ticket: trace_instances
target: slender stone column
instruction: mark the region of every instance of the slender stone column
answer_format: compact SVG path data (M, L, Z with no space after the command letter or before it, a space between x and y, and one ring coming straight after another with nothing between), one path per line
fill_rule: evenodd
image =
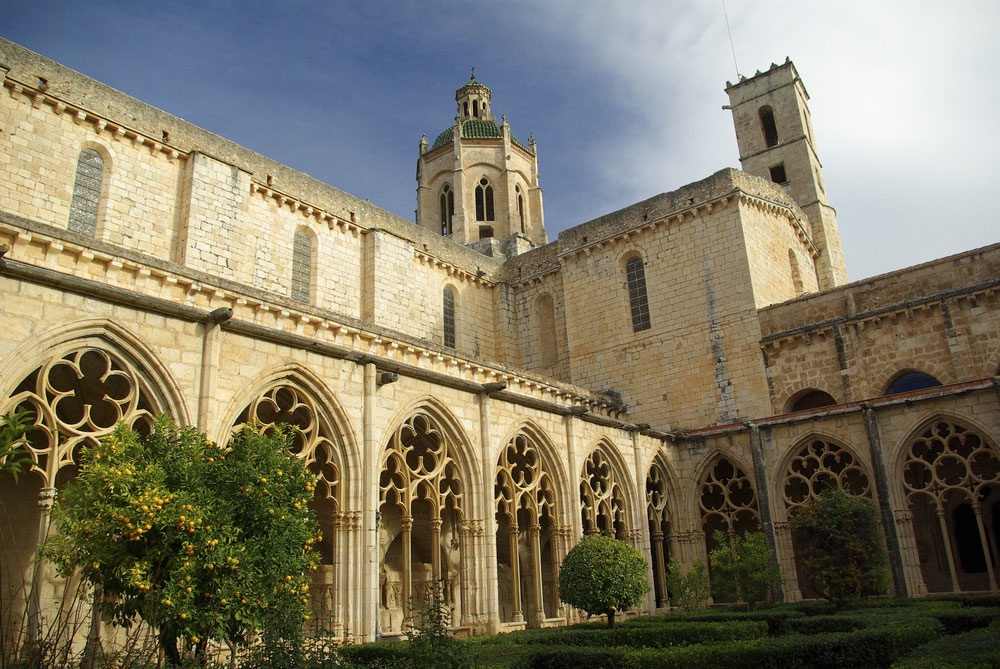
M981 504L977 497L973 505L974 512L976 517L984 557L987 569L990 589L995 591L997 588L997 583L994 570L992 557L985 527L983 522Z
M508 532L510 559L510 569L512 600L512 617L515 622L521 622L524 620L522 611L520 585L520 578L518 548L518 526L514 523L510 523Z
M880 514L890 559L890 566L895 586L896 597L904 598L908 596L902 557L898 537L898 532L891 506L889 483L881 441L878 419L875 409L869 405L863 403L862 408L872 461Z
M39 555L36 559L32 573L27 608L26 634L29 641L34 642L41 639L41 630L40 625L42 612L41 597L41 579L45 562ZM57 494L57 489L53 487L44 487L40 490L37 504L40 510L37 547L39 552L47 539L50 527L50 513ZM50 460L57 459L50 456Z
M951 539L948 530L945 515L945 509L941 503L937 501L935 511L938 521L942 539L948 564L952 587L952 592L960 592L958 581L957 572L952 547Z
M411 540L413 521L413 517L407 514L402 516L401 521L402 572L402 587L403 609L404 618L409 617L411 613L410 605L413 597L412 580L412 551Z
M651 534L653 553L653 559L657 571L660 575L659 579L654 578L655 598L654 602L664 602L667 596L665 579L666 580L664 553L663 547L664 535L660 530Z
M540 525L536 523L531 525L528 532L531 549L533 578L532 576L535 604L535 616L537 624L540 626L545 617L544 613L543 594L543 581L541 563L540 532Z
M749 431L755 481L757 486L757 492L758 506L761 517L761 522L769 554L773 566L779 569L781 568L770 504L769 485L764 454L763 442L758 424L747 422L746 426ZM775 601L781 603L784 599L783 589L779 586L774 593Z

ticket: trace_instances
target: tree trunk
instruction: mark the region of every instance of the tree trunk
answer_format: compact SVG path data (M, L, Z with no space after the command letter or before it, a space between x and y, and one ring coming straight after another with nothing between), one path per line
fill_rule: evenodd
M159 635L159 643L164 652L167 666L180 666L181 660L177 645L177 637L173 632L166 628L161 628Z
M615 625L615 609L611 609L611 610L607 612L607 616L609 625L609 628L614 629Z

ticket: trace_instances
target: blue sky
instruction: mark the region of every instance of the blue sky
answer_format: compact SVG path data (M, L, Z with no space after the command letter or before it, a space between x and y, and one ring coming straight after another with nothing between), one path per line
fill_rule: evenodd
M421 134L432 140L454 118L454 92L476 67L477 78L493 90L493 111L506 115L516 136L537 138L548 235L653 195L678 188L728 166L738 167L738 154L724 87L738 76L721 0L422 2L236 1L5 0L0 35L142 100L411 220L415 206L415 164ZM725 0L739 69L745 76L791 56L810 94L814 129L829 199L836 209L852 281L1000 240L993 174L1000 149L998 67L1000 63L1000 4L990 0L900 1Z

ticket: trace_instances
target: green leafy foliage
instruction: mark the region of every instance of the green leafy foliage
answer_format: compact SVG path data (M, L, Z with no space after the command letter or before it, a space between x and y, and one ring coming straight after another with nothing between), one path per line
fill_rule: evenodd
M647 564L642 555L628 544L605 536L584 536L565 558L559 572L559 596L563 601L592 615L607 614L610 627L614 627L615 612L638 604L649 589L647 581Z
M701 562L695 561L692 567L684 572L678 561L671 559L666 568L666 583L669 601L671 605L689 612L704 606L711 592L710 582L704 566Z
M471 666L471 660L467 648L454 639L450 629L452 610L445 599L442 582L436 579L431 584L421 605L409 620L405 634L408 640L412 666L418 669L426 667L438 667L456 669Z
M884 594L889 582L886 552L878 526L875 506L870 500L847 495L839 489L830 489L801 507L792 519L792 526L800 560L800 569L823 597L839 605L851 600L873 595Z
M99 444L83 451L80 473L61 493L52 515L60 531L44 550L65 576L77 571L96 588L103 613L124 627L141 618L156 628L167 660L174 665L181 661L180 640L200 658L209 639L246 644L263 631L284 639L297 634L307 616L308 588L317 558L311 549L320 537L309 505L315 477L289 451L290 435L281 428L262 435L248 425L235 434L227 450L191 428L179 428L167 417L160 417L149 435L141 435L122 425Z
M775 588L780 585L780 572L772 562L763 533L755 532L730 537L718 530L713 536L719 547L711 551L709 557L712 569L712 586L714 591L733 593L739 601L745 601L751 610L756 602L766 600Z
M31 466L32 458L24 451L25 441L25 434L30 425L33 417L32 413L22 408L18 408L0 417L0 474L5 472L11 475L16 485L20 474Z

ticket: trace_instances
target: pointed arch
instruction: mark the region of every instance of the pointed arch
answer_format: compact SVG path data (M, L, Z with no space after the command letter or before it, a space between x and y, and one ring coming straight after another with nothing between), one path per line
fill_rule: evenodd
M657 608L669 604L666 580L666 568L673 553L670 546L676 525L676 512L678 508L673 484L674 478L669 464L659 451L654 457L647 471L645 486L646 516L651 540L651 564L653 575L653 591Z
M468 532L463 530L471 499L472 471L478 471L469 460L470 447L453 415L436 401L426 399L408 409L389 432L382 454L379 484L379 552L381 565L379 614L383 633L401 633L411 605L420 607L434 581L442 582L444 598L459 620L471 609L467 589L462 587L463 557L468 558Z
M160 413L170 413L179 423L187 420L181 392L166 367L151 350L124 327L106 319L91 319L58 328L12 353L3 364L18 385L7 389L0 414L21 407L33 413L32 429L28 433L33 464L30 471L42 478L44 487L56 487L65 467L75 470L77 454L81 448L109 434L121 419L144 430L152 417Z
M347 633L348 607L345 584L350 582L349 573L352 562L349 532L357 523L358 513L352 505L360 495L352 483L360 479L360 459L350 425L342 408L323 383L309 371L296 365L286 365L266 371L256 378L233 404L230 416L239 411L227 424L227 435L248 422L264 433L279 424L286 424L293 429L291 451L303 460L317 480L310 504L323 534L318 546L321 564L313 576L310 602L313 628L339 639Z
M929 592L937 592L997 589L997 556L1000 513L1000 452L992 435L965 418L939 414L922 422L905 441L900 453L899 484L910 511L922 578Z
M579 482L582 528L584 534L591 535L601 534L630 542L634 539L632 511L634 505L629 492L635 489L627 473L628 469L622 461L615 446L602 438L590 451L581 469Z
M874 501L875 490L874 477L865 460L852 448L833 436L817 433L813 433L798 440L788 451L777 470L779 474L777 498L782 499L785 515L789 520L805 505L816 499L827 490L838 490L850 496L865 498ZM814 585L809 573L800 567L802 551L800 538L791 532L787 523L776 523L776 538L783 552L794 556L794 573L792 565L786 565L787 579L805 598L814 598L822 596Z
M37 559L37 548L46 541L49 529L48 513L58 490L76 475L81 451L109 434L121 420L140 431L149 431L154 415L171 412L179 421L186 417L176 384L154 354L123 328L110 321L94 319L59 328L10 353L4 367L16 385L5 388L0 404L0 414L21 408L31 412L25 447L31 462L30 470L16 481L8 474L0 472L0 508L4 509L5 522L0 525L0 582L16 586L0 592L0 608L5 611L27 611L29 606L51 611L58 607L59 587L32 587L44 578L56 578L45 562Z
M560 501L557 476L553 474L552 459L546 456L542 436L529 424L515 431L500 451L494 472L494 501L497 527L496 544L500 613L502 622L527 622L530 627L541 627L544 619L558 616L558 566L563 555Z

